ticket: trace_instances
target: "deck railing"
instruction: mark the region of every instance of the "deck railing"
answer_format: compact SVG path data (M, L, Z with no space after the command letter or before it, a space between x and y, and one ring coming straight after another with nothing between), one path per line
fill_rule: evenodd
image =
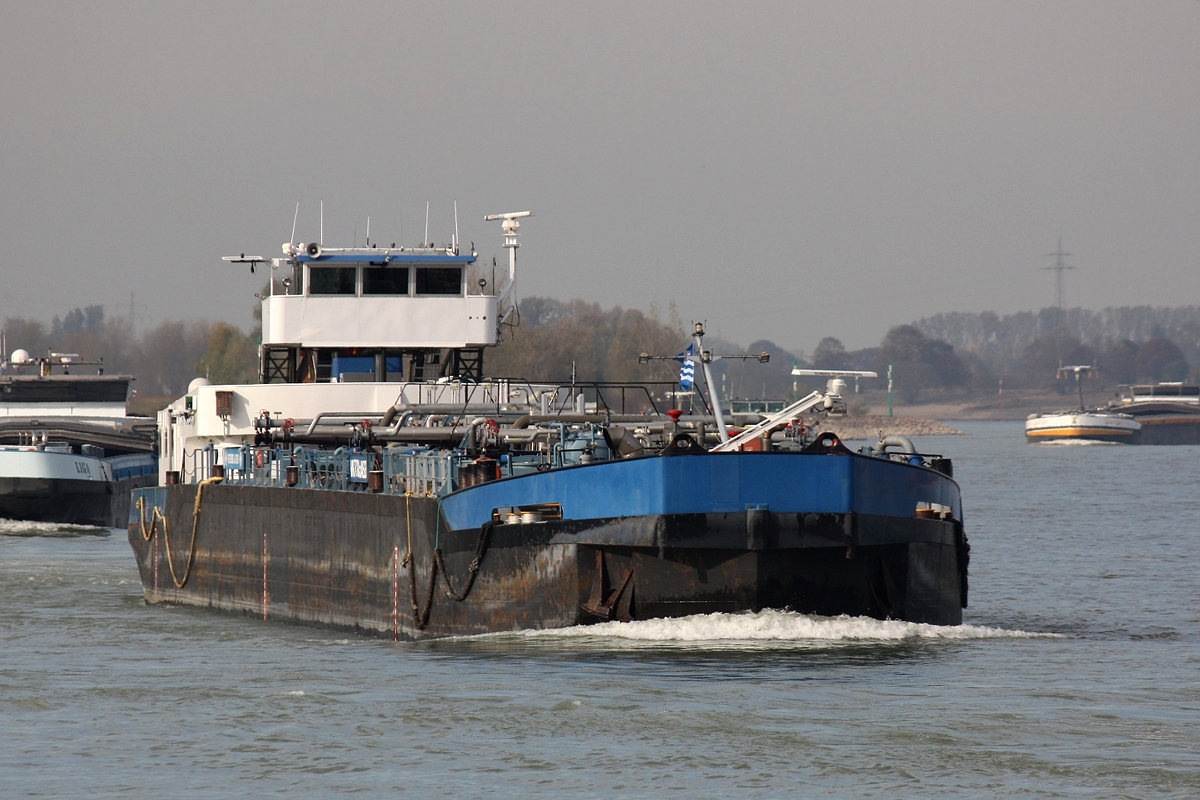
M248 486L285 487L393 494L443 494L453 489L454 468L451 454L404 450L362 451L341 448L331 451L310 449L300 446L291 448L260 446L223 446L217 448L198 450L187 455L180 482L195 483L213 476L220 465L225 484Z

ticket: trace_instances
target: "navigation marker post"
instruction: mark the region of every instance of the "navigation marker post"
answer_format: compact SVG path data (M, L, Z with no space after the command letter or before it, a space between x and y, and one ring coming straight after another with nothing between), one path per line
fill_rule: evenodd
M893 417L893 362L888 362L887 383L888 416Z

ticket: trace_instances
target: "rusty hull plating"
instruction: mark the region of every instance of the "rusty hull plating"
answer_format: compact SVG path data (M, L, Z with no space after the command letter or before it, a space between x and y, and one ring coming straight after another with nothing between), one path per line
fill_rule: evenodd
M966 543L960 522L938 519L901 520L862 514L777 514L761 511L487 525L480 529L448 531L437 497L223 486L207 485L196 519L196 484L141 490L142 505L131 512L129 537L135 551L147 602L181 604L405 640L568 626L592 622L780 608L825 615L847 614L959 625L966 596ZM620 540L653 544L620 545Z

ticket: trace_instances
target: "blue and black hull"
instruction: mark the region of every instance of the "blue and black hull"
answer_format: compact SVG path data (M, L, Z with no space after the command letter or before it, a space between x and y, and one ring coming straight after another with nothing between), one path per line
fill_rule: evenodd
M68 525L84 525L110 528L124 526L128 518L131 493L136 489L155 485L157 478L157 464L154 455L123 456L125 467L112 470L112 480L77 480L68 478L0 476L0 518Z
M902 462L851 454L734 453L608 462L507 478L465 488L442 497L342 492L292 488L208 485L197 504L195 484L161 487L134 494L143 501L130 514L130 534L148 601L199 605L239 613L408 639L567 626L609 619L636 619L778 608L825 615L849 614L940 624L960 624L966 599L967 552L958 487L946 474Z

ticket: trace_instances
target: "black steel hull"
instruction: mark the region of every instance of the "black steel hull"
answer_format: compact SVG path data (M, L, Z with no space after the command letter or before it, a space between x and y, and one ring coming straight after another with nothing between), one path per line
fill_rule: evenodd
M112 482L43 478L0 477L0 518L39 522L110 527L124 526L128 519L130 495L133 490L155 484L156 476L144 476L136 478Z
M1079 434L1071 433L1052 436L1026 434L1026 440L1028 444L1059 443L1069 441L1098 442L1116 444L1133 444L1146 443L1139 440L1140 431L1135 433L1098 433L1093 431Z
M1142 426L1135 440L1135 444L1152 445L1200 445L1200 416L1135 416Z
M773 608L828 615L845 614L959 625L966 596L967 545L959 522L934 519L903 519L854 514L773 514L766 511L487 525L480 529L448 531L437 498L277 488L206 486L195 518L196 485L179 485L144 491L142 508L131 510L129 532L148 603L175 603L401 639L417 639L513 630L563 627L608 619L634 619ZM649 541L655 546L622 544Z

